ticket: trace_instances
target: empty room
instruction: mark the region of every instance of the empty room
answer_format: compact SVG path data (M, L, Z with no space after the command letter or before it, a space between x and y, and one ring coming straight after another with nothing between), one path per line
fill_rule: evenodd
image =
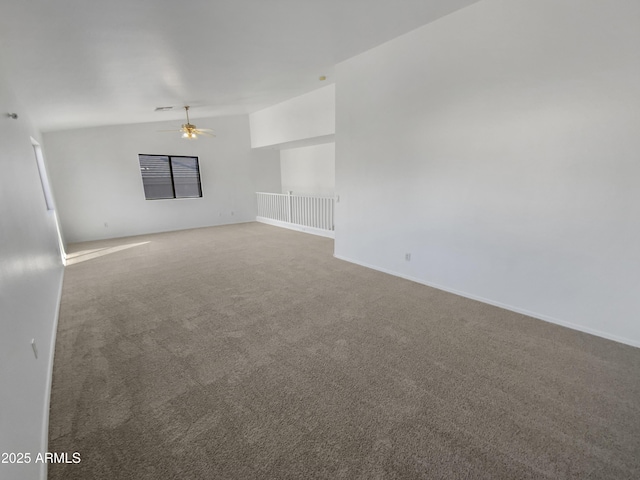
M640 249L640 3L636 0L304 0L185 0L1 2L0 21L0 479L640 479Z

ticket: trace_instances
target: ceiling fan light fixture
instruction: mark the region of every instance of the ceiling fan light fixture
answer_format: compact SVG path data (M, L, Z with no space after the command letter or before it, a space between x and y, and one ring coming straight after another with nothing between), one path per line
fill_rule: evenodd
M198 135L202 135L206 137L215 137L211 129L198 129L196 125L190 123L189 114L189 105L184 107L186 115L187 123L181 125L181 128L176 131L181 132L181 137L184 139L191 139L193 140L198 139ZM167 130L170 131L175 131L173 130Z

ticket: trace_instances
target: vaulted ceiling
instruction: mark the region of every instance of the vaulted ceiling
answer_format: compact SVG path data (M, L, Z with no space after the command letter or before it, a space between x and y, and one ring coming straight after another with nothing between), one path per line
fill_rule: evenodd
M184 111L154 112L155 107L193 105L192 118L249 113L315 89L333 81L333 67L337 63L479 0L108 0L1 0L0 23L0 68L17 96L39 128L45 131L91 126L181 119ZM323 84L318 78L322 75L327 77Z

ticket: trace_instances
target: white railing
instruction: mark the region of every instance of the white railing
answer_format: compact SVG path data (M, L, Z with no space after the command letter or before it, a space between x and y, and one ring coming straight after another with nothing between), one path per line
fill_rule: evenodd
M333 237L334 225L334 197L327 197L257 192L258 221L277 225L326 236Z

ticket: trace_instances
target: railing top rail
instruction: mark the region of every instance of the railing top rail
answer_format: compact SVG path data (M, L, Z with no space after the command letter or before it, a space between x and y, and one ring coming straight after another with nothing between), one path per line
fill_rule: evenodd
M256 194L265 195L282 196L286 197L290 196L295 197L318 198L325 198L332 199L335 197L332 195L318 195L296 194L291 194L281 193L261 192L256 192Z

